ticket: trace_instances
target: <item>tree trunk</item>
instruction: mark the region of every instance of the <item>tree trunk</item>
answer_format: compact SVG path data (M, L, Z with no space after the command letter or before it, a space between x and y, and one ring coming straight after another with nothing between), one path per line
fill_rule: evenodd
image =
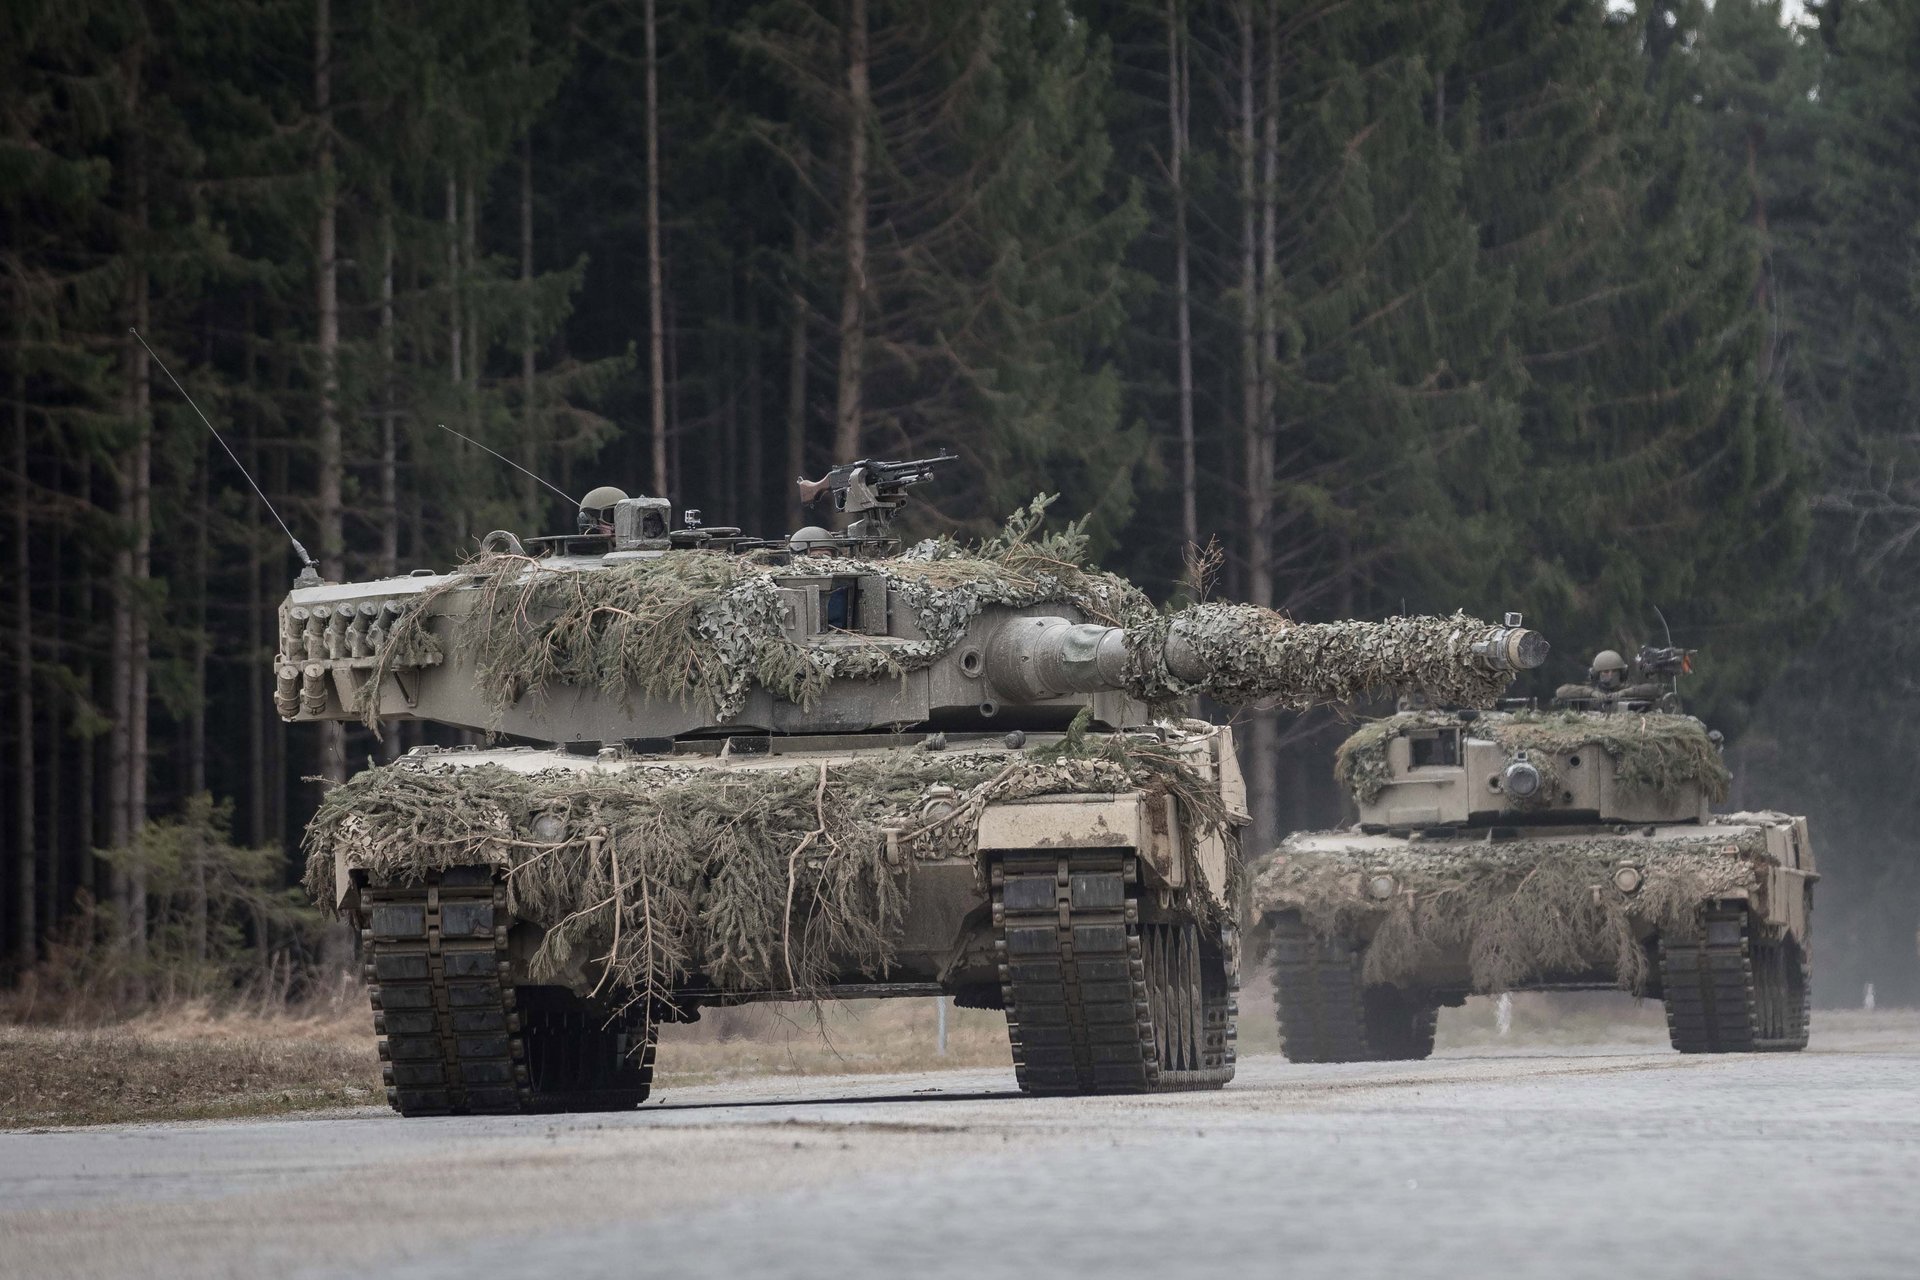
M104 868L95 854L100 819L98 786L101 743L97 735L83 738L75 743L74 836L77 886L82 887L96 903L108 888L100 883ZM97 627L99 595L93 555L78 555L76 566L74 625L77 635L74 663L81 682L80 694L89 706L99 706L100 682ZM84 456L76 465L78 482L77 509L88 513L94 509L95 463Z
M200 435L195 470L195 530L191 573L194 615L190 646L191 697L187 720L186 796L195 797L207 791L206 748L207 670L209 654L207 588L210 563L209 514L212 509L209 479L210 458L208 436ZM195 959L203 965L208 955L208 912L206 850L202 832L195 831L192 836L190 926Z
M1169 176L1174 209L1175 284L1177 339L1177 416L1180 440L1182 535L1187 546L1197 546L1199 541L1190 294L1187 202L1184 184L1184 159L1188 135L1188 90L1185 43L1178 0L1167 0L1169 151ZM1191 584L1196 592L1201 584Z
M265 658L278 650L278 642L269 651L265 621L269 607L263 587L262 524L259 504L248 503L245 520L248 552L246 627L246 651L250 658L247 676L248 700L248 843L256 848L266 844L270 820L268 736L270 714L278 721L268 693L273 676ZM246 310L246 346L243 361L243 384L252 391L258 374L253 301L249 298ZM246 463L250 475L261 476L258 421L249 412L246 441Z
M750 274L746 282L745 320L746 374L747 385L745 482L747 519L757 528L764 528L766 492L764 466L764 414L763 359L761 342L758 280Z
M657 40L655 0L646 0L644 10L646 60L645 65L645 89L647 108L646 162L647 166L647 227L648 265L651 461L653 488L656 496L670 495L668 464L663 317L663 280L659 202L660 173L657 68Z
M341 428L338 414L339 376L338 275L331 100L330 0L316 0L314 91L319 133L317 172L321 195L316 236L319 384L318 393L319 471L317 479L320 521L320 572L325 579L344 581L343 460ZM344 726L330 720L321 726L321 773L333 783L346 780Z
M381 368L381 448L377 483L380 514L379 572L390 576L398 573L399 519L397 486L398 416L395 400L395 357L394 269L395 251L393 217L390 209L383 213L381 221L382 257L380 305L378 321Z
M84 868L85 848L75 850L69 858L67 837L69 794L65 786L70 766L69 753L82 747L66 729L61 701L57 696L39 700L45 744L42 801L37 811L41 821L41 846L45 854L40 882L41 902L38 920L43 935L50 935L60 922L65 885ZM88 664L80 655L81 644L70 644L70 628L84 607L69 598L69 566L58 526L44 532L42 544L49 569L42 597L50 604L50 630L44 651L62 663L83 688ZM66 472L58 456L43 461L46 489L66 493Z
M833 462L842 463L857 460L861 455L864 408L863 397L868 199L867 180L867 137L870 109L868 33L866 0L848 0L845 38L847 54L847 168L842 230L845 267L838 334L840 344Z
M721 524L740 527L740 389L743 372L740 359L742 343L740 332L741 318L738 297L738 273L729 271L727 278L726 321L727 329L719 356L724 382L721 409L721 444L717 468L709 468L708 487L720 496Z
M147 819L150 624L146 608L146 584L151 580L151 474L152 440L150 365L144 345L136 357L133 393L136 428L129 498L133 540L132 555L133 586L137 594L131 615L127 789L127 810L130 839L138 839ZM147 953L147 874L136 864L128 878L128 933L135 960L144 960ZM149 275L143 261L134 272L134 322L143 333L149 327ZM136 165L137 225L143 239L148 222L147 181L144 151Z
M531 133L522 139L520 174L520 278L523 296L521 347L521 464L529 473L538 474L540 461L536 435L536 359L533 318L533 198ZM524 502L530 527L540 530L546 523L539 515L545 499L543 489L531 474L521 477Z
M793 271L789 333L786 439L786 458L787 530L796 530L804 525L804 510L795 480L804 477L807 464L806 452L808 348L808 311L805 287L805 274L809 243L804 222L796 212L793 237Z
M450 378L457 389L463 382L462 320L460 302L458 188L456 174L449 168L446 181L445 210L447 245L447 281L449 317Z
M1275 597L1270 553L1271 495L1262 365L1262 305L1256 213L1262 201L1256 178L1257 121L1254 108L1256 27L1251 0L1237 8L1241 40L1240 58L1238 162L1242 221L1241 306L1243 461L1246 477L1247 595L1250 602L1270 608ZM1276 793L1279 731L1274 711L1258 708L1250 715L1247 778L1254 850L1270 847L1277 837Z
M13 851L15 862L15 960L22 973L32 967L36 959L36 834L35 719L30 532L25 359L24 308L14 316L20 341L15 353L12 384L13 402L13 443L11 465L16 482L13 514L15 639L14 688L17 739L15 836Z

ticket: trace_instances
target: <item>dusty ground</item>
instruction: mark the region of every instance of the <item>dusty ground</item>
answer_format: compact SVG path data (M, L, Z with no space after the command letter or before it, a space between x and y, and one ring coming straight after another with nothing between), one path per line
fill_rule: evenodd
M1290 1276L1907 1277L1920 1273L1920 1237L1912 1228L1913 1187L1920 1184L1920 1015L1819 1015L1806 1054L1684 1057L1649 1042L1644 1008L1609 1043L1550 1047L1524 1034L1525 1005L1516 1002L1513 1034L1485 1046L1478 1007L1448 1013L1447 1047L1429 1063L1303 1067L1254 1053L1227 1091L1128 1099L1022 1099L999 1067L893 1075L761 1078L662 1088L658 1101L626 1116L401 1121L373 1107L286 1118L0 1134L0 1276L245 1275L444 1277L481 1275L898 1276L1285 1274Z

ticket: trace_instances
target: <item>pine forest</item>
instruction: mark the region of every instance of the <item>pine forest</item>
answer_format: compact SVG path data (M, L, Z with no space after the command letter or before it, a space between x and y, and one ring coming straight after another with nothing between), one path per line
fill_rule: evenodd
M274 708L271 662L298 539L330 580L450 566L491 530L567 531L578 495L608 483L765 535L824 521L793 483L855 458L959 455L909 508L910 535L985 536L1041 493L1086 525L1094 556L1167 602L1210 590L1306 620L1517 611L1554 641L1554 659L1517 690L1546 696L1600 649L1671 643L1701 651L1683 695L1727 739L1735 806L1807 813L1822 848L1822 1001L1920 1000L1920 863L1910 851L1920 812L1920 186L1920 4L1896 0L990 0L192 0L13 0L0 8L0 397L5 421L0 976L116 991L125 999L299 987L343 945L297 885L301 832L329 784L454 730L286 727ZM1370 706L1240 716L1255 846L1344 819L1332 749Z

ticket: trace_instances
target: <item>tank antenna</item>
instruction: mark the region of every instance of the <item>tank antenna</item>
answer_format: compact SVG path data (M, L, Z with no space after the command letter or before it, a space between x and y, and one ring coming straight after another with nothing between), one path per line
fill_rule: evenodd
M146 350L153 361L166 375L226 453L283 530L303 565L303 578L310 574L318 581L318 565L293 533L286 522L234 452L190 395L136 328L129 328L131 332Z
M573 503L577 501L554 485L511 459L443 423L436 423L440 429L478 448L532 479L543 485L569 503Z

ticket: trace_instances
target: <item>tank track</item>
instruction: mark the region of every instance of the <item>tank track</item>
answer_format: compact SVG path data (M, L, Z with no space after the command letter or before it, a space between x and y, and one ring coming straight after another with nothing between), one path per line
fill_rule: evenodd
M1808 1044L1810 1020L1810 986L1798 944L1788 938L1756 943L1752 937L1751 916L1744 902L1710 904L1700 912L1698 932L1680 939L1661 938L1659 962L1671 1046L1683 1053L1799 1051Z
M646 1097L654 1067L654 1028L647 1026L639 1053L627 1054L632 1027L586 1022L587 1005L576 1000L535 999L532 1009L522 1010L510 978L505 890L488 867L458 867L429 872L424 880L397 885L368 885L361 890L363 955L388 1103L401 1115L496 1114L535 1111L627 1109Z
M1140 924L1137 860L1131 854L1078 852L1068 855L1010 855L990 872L995 942L1016 1076L1023 1091L1036 1094L1108 1094L1219 1088L1234 1076L1234 980L1225 957L1212 963L1203 955L1197 922Z
M1425 1059L1433 1050L1438 1005L1416 999L1394 987L1367 987L1363 978L1364 951L1344 937L1316 937L1297 916L1285 915L1272 920L1269 931L1276 1005L1285 1056L1292 1062L1317 1063Z

